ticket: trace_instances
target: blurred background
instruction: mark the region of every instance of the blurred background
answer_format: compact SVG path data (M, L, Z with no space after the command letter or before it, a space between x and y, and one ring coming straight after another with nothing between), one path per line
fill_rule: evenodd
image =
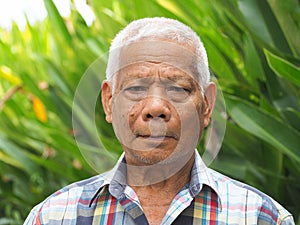
M72 105L75 91L81 77L90 65L100 56L107 53L110 43L115 34L132 20L145 17L162 16L176 19L192 27L200 36L207 50L211 69L218 80L225 98L227 110L226 132L220 152L210 167L241 181L252 185L271 196L293 213L296 224L300 224L300 54L300 4L298 0L212 0L208 1L196 0L110 0L68 1L56 0L8 1L0 0L0 181L0 224L22 224L31 208L55 191L70 183L98 174L85 160L76 144L72 122ZM102 142L109 151L104 152L97 164L102 169L106 171L122 151L115 138L110 125L105 123L101 106L97 103L96 121ZM102 80L105 74L99 74Z

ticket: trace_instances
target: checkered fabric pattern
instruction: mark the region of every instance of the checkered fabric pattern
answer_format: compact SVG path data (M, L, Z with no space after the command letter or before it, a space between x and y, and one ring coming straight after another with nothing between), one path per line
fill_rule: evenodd
M206 224L217 225L237 224L235 225L245 224L249 225L254 224L258 224L262 225L273 224L291 225L295 223L290 213L268 196L249 186L229 178L217 172L206 167L196 150L196 156L194 165L191 174L191 179L174 198L161 224L185 225ZM35 207L28 216L24 224L27 225L35 224L56 225L60 224L107 225L147 225L148 223L137 196L133 189L126 185L126 168L119 161L114 169L111 171L71 185L66 187L50 196L46 200Z

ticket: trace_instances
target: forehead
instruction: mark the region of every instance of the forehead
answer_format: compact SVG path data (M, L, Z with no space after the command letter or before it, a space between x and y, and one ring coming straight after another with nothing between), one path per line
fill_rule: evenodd
M151 80L159 77L161 81L162 80L169 80L174 82L179 81L187 81L192 83L193 81L196 82L194 77L186 72L178 68L173 65L165 64L167 63L149 62L137 62L139 63L132 64L127 66L118 72L118 81L121 82L125 82L127 81L140 79L143 80Z
M197 60L195 52L193 49L186 46L181 45L175 42L168 41L154 40L142 40L130 44L117 49L112 53L114 56L113 70L113 74L117 74L121 71L127 70L135 70L141 73L149 73L151 69L159 67L162 72L167 73L172 71L174 75L185 74L192 76L195 80L199 80L199 75L197 69Z

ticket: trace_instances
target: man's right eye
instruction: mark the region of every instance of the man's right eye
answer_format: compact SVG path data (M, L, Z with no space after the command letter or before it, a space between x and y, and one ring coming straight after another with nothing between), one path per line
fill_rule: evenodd
M124 92L125 96L129 99L134 101L138 101L146 97L148 92L148 88L144 86L130 86L126 88L125 87Z
M134 92L143 92L147 91L147 87L141 86L131 86L133 87L129 87L125 88L125 91Z

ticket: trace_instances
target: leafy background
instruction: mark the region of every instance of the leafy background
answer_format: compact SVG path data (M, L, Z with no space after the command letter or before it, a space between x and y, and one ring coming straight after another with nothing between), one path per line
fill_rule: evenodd
M0 224L22 224L30 209L54 191L72 182L89 177L97 173L85 161L78 148L73 136L76 131L72 129L72 104L76 88L83 73L97 57L107 52L111 41L115 34L129 22L135 19L146 17L163 16L177 19L191 26L201 37L207 49L211 68L218 80L225 97L228 115L226 132L221 151L211 167L232 177L254 186L271 196L293 213L296 222L300 225L300 106L299 102L300 86L300 5L298 0L213 0L209 1L189 0L148 0L146 4L141 0L110 0L104 1L92 0L88 2L96 16L96 21L89 27L78 12L73 8L70 18L62 18L51 0L43 0L49 14L45 20L34 25L27 24L26 30L22 31L14 24L11 31L0 30L0 201ZM96 118L101 125L102 141L112 154L104 153L98 163L105 170L116 158L120 151L109 124L104 123L102 109L99 103Z

